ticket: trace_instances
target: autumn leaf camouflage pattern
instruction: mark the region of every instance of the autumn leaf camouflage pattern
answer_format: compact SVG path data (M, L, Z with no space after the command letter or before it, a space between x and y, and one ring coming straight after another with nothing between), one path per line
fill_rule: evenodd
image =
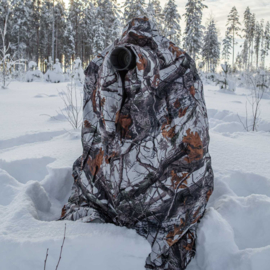
M82 137L83 155L74 162L73 173L74 183L68 203L63 207L61 219L88 222L110 223L136 230L138 234L146 238L151 245L152 251L147 258L145 266L148 269L162 269L179 270L185 269L195 253L196 232L198 224L204 213L207 202L213 190L213 172L211 166L211 160L208 150L209 140L207 112L204 99L202 83L197 73L194 61L182 50L166 38L160 35L152 22L145 17L139 17L130 21L125 27L121 38L117 40L94 59L85 70L85 76ZM136 67L125 73L123 86L120 73L113 68L110 62L110 53L118 46L125 46L131 49L136 56Z

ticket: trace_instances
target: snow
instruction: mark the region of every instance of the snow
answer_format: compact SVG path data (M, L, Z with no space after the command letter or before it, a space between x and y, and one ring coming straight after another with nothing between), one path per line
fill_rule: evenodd
M137 235L135 231L108 224L85 224L79 221L58 221L62 207L68 199L73 181L71 174L72 164L82 152L79 130L73 130L68 122L58 113L65 108L59 95L65 91L67 83L56 84L41 82L12 82L7 90L0 90L0 124L2 128L0 135L0 255L1 269L8 270L22 269L29 270L43 269L47 247L49 251L46 269L55 269L59 256L65 225L67 226L66 237L61 261L58 269L82 269L86 268L104 270L134 270L144 269L144 261L150 251L150 247L146 240ZM239 120L238 116L244 121L246 114L246 102L250 92L246 89L237 87L234 93L219 91L218 86L205 85L205 98L208 110L210 129L210 151L215 177L215 190L210 199L207 211L199 226L197 244L197 254L186 270L268 270L270 262L270 235L269 231L270 215L270 157L269 153L270 125L270 114L269 99L262 99L261 104L260 124L257 132L246 132ZM251 115L251 109L248 104L249 118Z

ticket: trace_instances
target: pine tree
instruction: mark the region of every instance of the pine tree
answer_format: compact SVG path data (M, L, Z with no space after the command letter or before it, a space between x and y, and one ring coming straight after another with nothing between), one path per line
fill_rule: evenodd
M232 59L232 67L234 70L234 59L236 40L235 42L236 36L237 36L241 37L239 33L240 29L241 30L239 26L242 24L239 21L239 17L238 12L235 6L234 6L231 11L229 15L228 16L228 20L227 24L228 28L226 29L230 32L228 33L232 33L232 46L233 50Z
M9 19L12 20L12 28L13 29L12 38L10 35L9 39L12 43L11 49L18 51L18 58L25 58L35 60L35 31L35 27L34 29L35 24L33 15L34 7L34 1L30 0L13 0L11 3L13 7L12 17Z
M235 64L238 69L241 70L242 68L243 63L242 60L242 56L238 51L236 58Z
M244 42L243 47L241 54L243 66L246 70L248 66L249 52L249 48L248 41L247 38Z
M45 60L48 61L50 56L51 56L51 52L52 46L51 48L52 40L52 27L51 23L52 9L52 2L49 0L44 0L42 3L40 11L40 31L39 31L41 43L40 42L40 47L39 54L40 52L40 57L42 60L42 64L41 68L44 73L46 70L46 65Z
M195 60L196 60L196 56L200 51L202 47L202 43L203 31L204 28L201 23L202 21L202 12L204 8L208 7L201 2L204 0L188 0L188 2L186 5L186 12L184 15L186 23L186 25L184 35L184 47L187 51L193 58Z
M33 26L35 33L35 61L38 65L40 58L40 29L41 11L41 0L33 0Z
M270 47L270 22L268 21L267 21L265 29L265 42L264 47L265 53L265 57L269 55Z
M175 0L168 0L164 8L163 14L164 12L164 36L168 37L171 40L177 45L180 46L180 42L181 30L180 23L181 17L178 12L177 10L177 6L175 2Z
M235 64L238 70L241 70L247 67L248 59L248 41L246 38L243 45L243 48L240 53L238 52L236 59ZM240 47L242 47L241 45Z
M104 28L103 23L100 19L97 19L96 22L96 24L93 29L94 30L93 49L94 54L96 55L102 51L105 47L106 38L105 36L105 32Z
M72 36L73 31L71 23L68 20L65 29L65 31L63 37L63 53L65 57L65 61L64 66L65 70L68 68L71 62L72 56L74 55L75 51L75 44L73 34Z
M255 34L254 45L256 60L256 69L258 68L259 62L259 57L260 47L262 39L263 33L263 21L260 22L262 23L257 22L256 25L255 30Z
M84 6L82 1L80 0L70 0L69 5L69 9L68 20L70 20L74 32L73 37L74 35L75 47L75 58L80 55L81 49L81 44L82 38L81 31L82 17L84 13Z
M3 29L5 24L6 19L6 15L7 13L11 14L13 10L13 3L9 3L11 2L8 0L1 0L0 3L0 25L1 29ZM8 30L8 25L7 24L7 28ZM6 31L8 32L10 31Z
M17 50L18 58L22 58L26 57L25 53L26 45L24 42L25 36L26 31L27 32L28 28L27 23L28 25L28 12L27 8L25 8L23 0L13 0L11 3L14 8L13 11L13 34L15 39L13 39L16 50Z
M94 54L93 49L94 30L93 29L95 25L97 16L97 7L95 7L93 3L89 2L88 0L84 0L84 10L82 20L80 25L81 29L82 39L83 49L83 53L84 57L82 57L83 62L91 60Z
M125 24L130 20L140 15L145 15L147 14L145 0L125 0L125 2L122 7L124 8L123 20Z
M270 27L269 20L266 24L265 28L262 32L261 52L261 63L263 69L265 65L265 60L268 55L268 53L270 45Z
M232 43L232 36L229 31L226 31L226 34L224 39L223 40L223 46L222 55L225 61L228 61L230 57L231 53Z
M255 14L252 14L250 27L250 31L251 47L251 51L250 62L251 67L253 66L253 62L254 48L255 31L256 25L256 18Z
M249 69L249 65L251 52L252 39L253 40L251 29L252 23L252 14L249 7L247 7L244 13L244 27L242 31L244 32L244 36L247 48L247 52L248 56L247 57L247 61L245 61L245 65L246 69Z
M164 20L164 16L162 8L159 0L149 0L148 6L146 12L147 12L147 16L155 25L157 30L161 33L163 33L162 24L163 26Z
M105 29L105 41L104 46L106 47L109 45L118 37L119 29L115 29L115 27L120 27L120 23L118 19L119 17L119 8L117 4L113 1L109 0L97 0L97 12L96 17L102 20L104 31Z
M212 20L208 25L207 29L205 33L203 41L202 54L203 59L205 60L207 64L208 70L213 69L217 66L220 56L220 44L218 41L218 37L216 28L214 20Z
M63 38L64 34L66 25L66 15L65 6L63 0L59 0L55 3L54 12L54 17L55 31L54 35L55 39L54 46L54 53L55 59L61 59L62 57L63 46L63 42L60 41L64 39Z

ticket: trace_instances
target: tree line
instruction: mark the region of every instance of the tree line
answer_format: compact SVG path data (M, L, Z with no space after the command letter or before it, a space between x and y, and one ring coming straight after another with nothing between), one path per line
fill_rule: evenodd
M64 69L68 68L78 56L85 67L93 57L120 36L123 26L132 18L139 15L145 15L151 20L155 22L160 33L172 40L175 44L184 48L194 59L199 60L205 64L207 70L214 70L222 59L226 61L232 60L232 68L249 70L253 68L264 67L266 57L269 53L270 47L270 22L256 21L256 17L247 6L242 24L237 10L234 6L228 16L227 27L224 39L220 43L215 19L210 17L204 27L202 24L203 10L207 8L203 0L187 0L183 16L179 14L175 0L168 0L163 9L159 0L151 0L147 3L143 0L127 0L121 5L114 0L70 0L67 7L63 0L2 0L0 4L0 26L2 30L7 23L5 42L10 45L9 54L18 59L25 59L37 62L42 72L46 71L49 61L54 62L59 59ZM235 47L238 37L244 40L241 46L241 52L235 56ZM182 17L185 21L185 28L182 33L180 23Z

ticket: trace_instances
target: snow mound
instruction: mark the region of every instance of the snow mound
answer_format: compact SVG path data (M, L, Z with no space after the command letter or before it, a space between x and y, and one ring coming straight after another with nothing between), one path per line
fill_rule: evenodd
M49 200L49 198L44 188L37 182L33 182L29 185L28 185L25 191L25 194L28 195L31 200L33 204L33 209L36 210L36 213L32 212L33 217L37 218L35 219L40 219L40 217L38 215L38 211L44 212L48 212L50 211L51 203Z
M228 174L223 177L223 182L227 184L232 191L238 196L248 196L252 194L256 194L265 195L269 197L270 197L270 183L269 179L260 175L253 173L246 173L239 171L232 171L232 172Z
M48 173L41 183L42 183L42 185L45 189L48 194L50 194L50 197L59 201L63 203L66 202L71 192L72 184L73 184L73 180L71 168L67 167L68 168L52 168L48 166L47 168L48 172Z
M14 178L10 176L7 172L1 169L0 170L0 183L1 187L0 192L0 205L5 206L10 204L14 198L17 193L18 190L21 186L19 182Z
M209 202L209 206L198 230L197 251L194 262L193 260L186 270L193 270L197 269L206 270L226 269L255 270L265 270L269 269L270 258L266 254L270 252L270 235L269 231L270 213L270 203L269 190L270 180L255 174L245 173L238 171L232 171L222 176L216 177L215 190ZM253 187L257 194L253 194Z
M227 110L208 109L209 124L211 129L216 132L223 133L245 132L246 131L242 123L246 123L246 117L240 116L236 113L234 113L228 110ZM258 131L270 131L270 121L264 120L260 120L258 126ZM248 125L252 127L252 119L248 117ZM235 100L234 103L236 102Z
M18 181L22 183L26 183L31 180L36 180L41 181L47 174L46 165L53 162L54 160L53 158L49 157L41 157L43 158L33 159L28 159L11 161L7 162L3 160L0 160L0 168L6 171L7 172Z

